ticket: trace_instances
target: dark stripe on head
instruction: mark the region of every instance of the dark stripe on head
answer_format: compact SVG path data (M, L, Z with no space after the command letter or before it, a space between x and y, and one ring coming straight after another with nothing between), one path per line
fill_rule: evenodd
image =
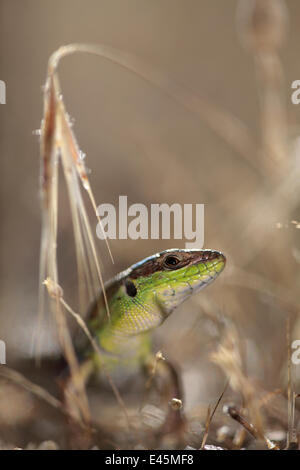
M142 263L133 266L128 276L132 279L136 279L140 277L147 277L157 272L161 272L180 269L188 265L199 264L197 263L211 261L219 257L225 258L220 252L213 250L175 250L167 250L159 254L153 256L147 259Z

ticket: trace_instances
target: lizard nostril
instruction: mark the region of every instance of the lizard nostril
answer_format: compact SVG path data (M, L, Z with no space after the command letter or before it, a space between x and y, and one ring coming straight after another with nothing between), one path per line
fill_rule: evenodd
M210 259L214 259L219 258L219 259L224 261L225 263L226 259L222 252L221 252L214 250L209 253L209 257Z

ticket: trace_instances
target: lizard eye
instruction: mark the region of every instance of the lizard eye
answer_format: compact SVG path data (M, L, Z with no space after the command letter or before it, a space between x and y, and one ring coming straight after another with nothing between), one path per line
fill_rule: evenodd
M164 263L167 268L172 269L176 267L180 261L176 256L172 255L165 257Z

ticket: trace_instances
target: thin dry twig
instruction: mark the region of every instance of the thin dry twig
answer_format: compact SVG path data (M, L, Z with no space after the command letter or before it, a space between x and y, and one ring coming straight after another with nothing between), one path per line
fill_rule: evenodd
M265 442L269 450L279 450L279 447L276 445L269 439L263 434L259 431L257 429L252 423L250 423L246 420L235 406L224 406L223 411L240 424L247 430L250 435L256 439L263 439Z
M208 407L207 416L205 427L205 431L203 437L201 445L200 450L203 450L206 444L207 438L208 438L209 430L212 420L219 405L226 391L229 382L227 381L222 392L217 401L212 411L212 413L210 413L210 406Z

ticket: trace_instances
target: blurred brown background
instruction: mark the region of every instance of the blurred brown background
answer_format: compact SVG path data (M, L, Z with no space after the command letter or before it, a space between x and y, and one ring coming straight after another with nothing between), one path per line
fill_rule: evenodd
M300 233L290 221L300 219L297 186L291 184L299 166L293 167L296 137L299 133L300 107L291 104L291 82L300 78L299 46L300 40L300 3L296 0L279 2L279 19L275 16L275 31L282 29L283 37L268 45L266 55L278 54L282 80L275 81L274 90L283 93L281 113L288 130L282 136L284 156L280 162L261 153L265 140L263 122L264 91L260 81L260 46L244 48L237 32L237 0L62 0L0 0L0 77L7 85L7 105L0 105L1 191L1 287L0 338L6 340L8 365L17 354L28 354L33 326L36 322L40 233L39 172L39 142L33 131L39 128L42 116L42 92L49 55L60 46L73 42L102 43L135 54L208 101L244 122L252 136L255 150L244 148L247 158L230 145L200 117L181 106L159 89L116 65L93 56L77 55L64 59L59 68L63 94L68 112L75 121L74 128L80 147L87 155L87 165L91 170L90 178L97 203L117 203L119 195L128 195L128 203L205 203L205 247L222 250L227 255L228 265L222 278L205 292L207 299L216 301L218 311L235 319L249 348L249 370L269 388L280 386L279 370L285 354L285 324L286 306L267 293L266 282L296 308L299 285ZM217 367L209 363L206 342L214 341L214 331L197 321L200 310L190 305L188 310L182 309L162 328L157 340L161 348L163 343L185 371L192 401L218 396L223 378ZM128 241L111 241L116 264L111 266L104 246L99 244L107 278L140 259L157 251L177 245L184 248L184 241ZM59 259L62 283L72 304L72 293L76 287L76 271L69 209L62 178L60 189ZM236 283L242 276L230 277L234 266L254 276L259 288L249 289ZM189 369L183 359L185 352L189 366L196 365L199 376L190 383ZM277 188L283 188L277 199L272 196ZM196 322L198 327L192 341L190 336ZM264 15L258 21L257 32L265 20ZM284 191L290 188L293 192L285 198ZM276 229L276 221L284 225L281 229Z

